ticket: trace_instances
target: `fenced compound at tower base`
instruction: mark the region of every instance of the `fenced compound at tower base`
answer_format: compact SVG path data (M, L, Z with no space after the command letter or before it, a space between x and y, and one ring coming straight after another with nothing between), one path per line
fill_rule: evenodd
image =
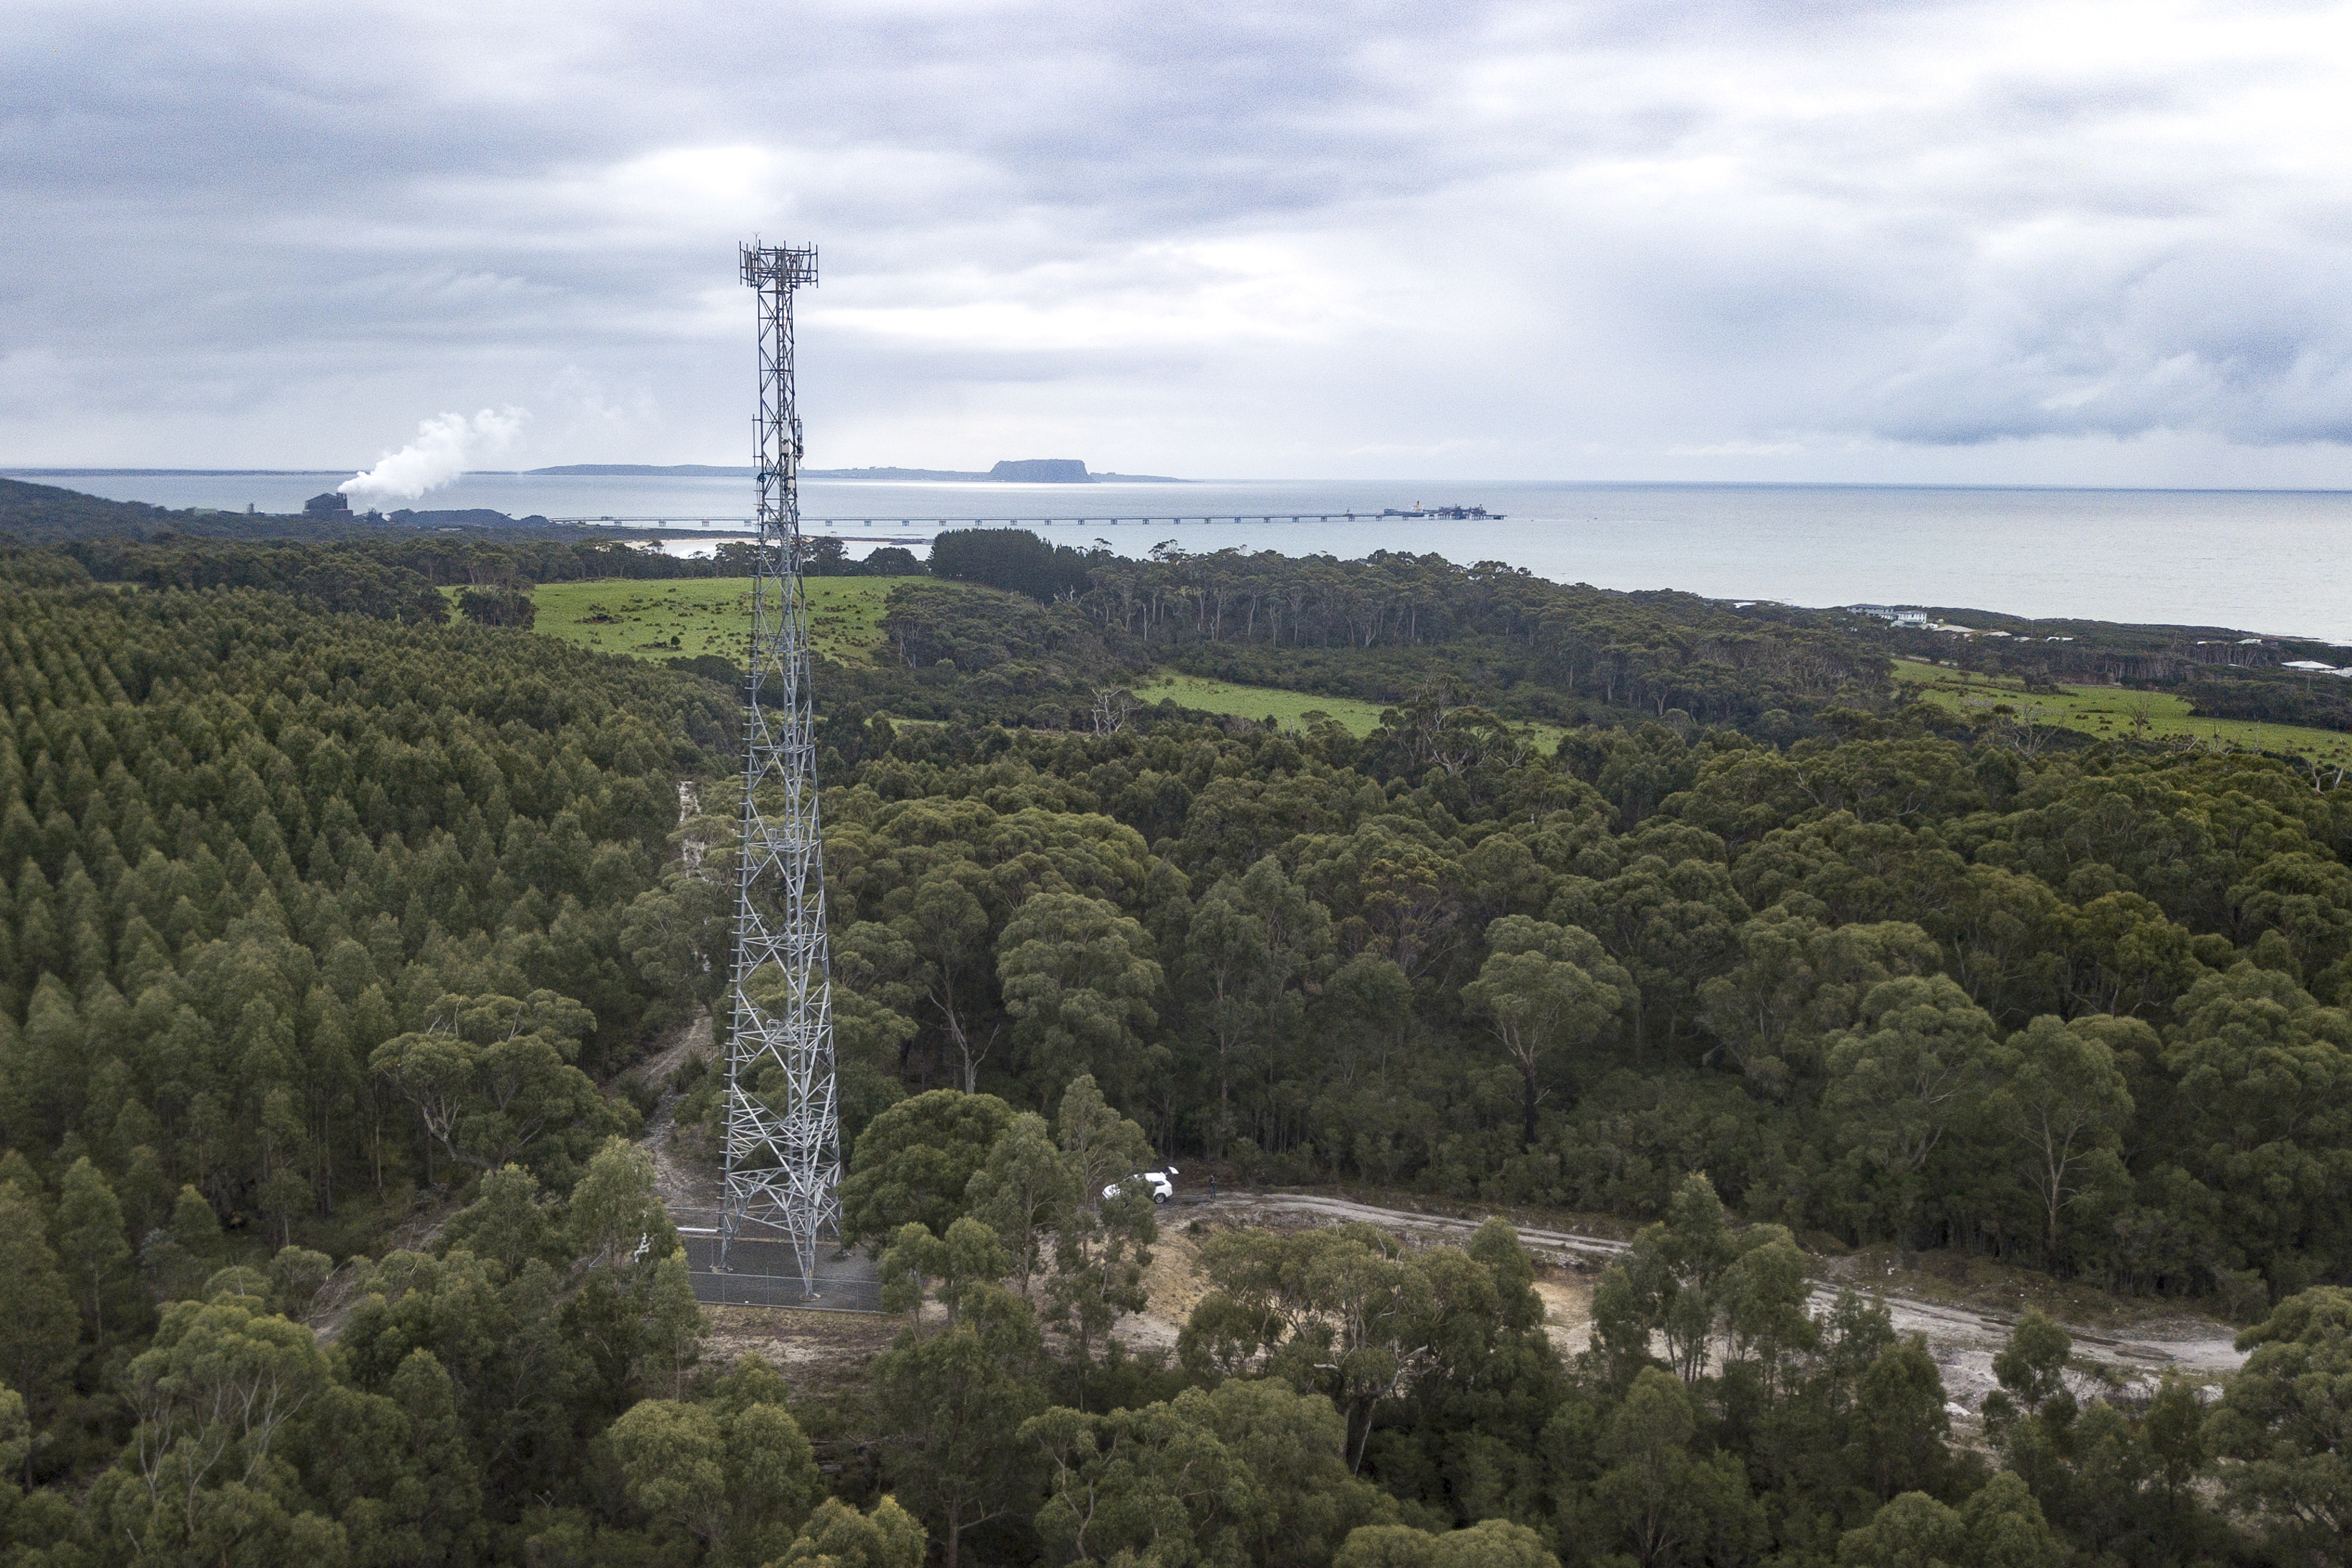
M698 1213L675 1207L695 1298L705 1305L748 1306L864 1313L881 1312L880 1284L875 1262L859 1250L842 1251L831 1244L822 1248L805 1276L791 1239L779 1232L764 1233L765 1228L744 1226L728 1246L728 1264L723 1271L718 1269L719 1234L717 1212Z

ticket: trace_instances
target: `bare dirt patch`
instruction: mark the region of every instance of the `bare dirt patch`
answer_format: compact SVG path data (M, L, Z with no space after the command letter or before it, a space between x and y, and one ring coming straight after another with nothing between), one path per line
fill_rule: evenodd
M900 1318L859 1313L808 1312L782 1308L706 1306L703 1310L711 1330L705 1358L709 1364L730 1368L748 1354L756 1354L780 1373L796 1398L821 1396L864 1382L869 1364L888 1346L906 1322Z
M1565 1359L1581 1354L1589 1345L1592 1331L1592 1283L1578 1272L1557 1269L1545 1269L1538 1270L1533 1288L1545 1307L1545 1329L1556 1350Z
M1160 1349L1172 1351L1194 1305L1208 1290L1195 1271L1201 1238L1191 1234L1189 1222L1183 1225L1163 1223L1150 1249L1151 1260L1143 1276L1148 1305L1142 1312L1122 1319L1112 1331L1129 1350Z

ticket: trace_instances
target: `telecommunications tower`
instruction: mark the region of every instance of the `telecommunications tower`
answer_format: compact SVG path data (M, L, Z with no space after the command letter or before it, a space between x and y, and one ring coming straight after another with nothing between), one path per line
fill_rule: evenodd
M725 1271L730 1246L746 1224L785 1233L796 1253L803 1296L814 1295L818 1249L838 1237L840 1155L806 615L801 576L797 472L803 446L793 378L794 289L817 283L817 250L746 246L740 248L740 279L759 292L760 394L756 547L743 727L745 758L730 994L733 1024L727 1059L724 1200L717 1267Z

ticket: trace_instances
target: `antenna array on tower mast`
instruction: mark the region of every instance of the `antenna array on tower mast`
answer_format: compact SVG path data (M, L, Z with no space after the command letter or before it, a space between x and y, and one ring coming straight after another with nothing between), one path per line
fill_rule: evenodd
M814 1295L818 1249L838 1238L840 1155L806 614L802 581L797 481L802 445L793 381L793 291L817 283L817 250L744 246L740 250L741 279L759 292L760 391L756 559L743 717L744 768L730 992L732 1026L727 1056L724 1201L717 1262L725 1270L729 1247L747 1225L784 1232L797 1255L803 1296Z

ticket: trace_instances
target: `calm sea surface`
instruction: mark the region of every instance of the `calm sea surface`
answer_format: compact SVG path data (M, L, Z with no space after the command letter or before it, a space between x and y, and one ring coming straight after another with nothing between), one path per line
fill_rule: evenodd
M1461 563L1496 559L1550 579L1623 590L1663 588L1813 605L1870 601L1991 610L2021 615L2200 624L2352 643L2352 493L1364 481L1073 486L804 481L803 511L860 554L882 542L922 543L944 520L1051 518L1039 530L1062 543L1104 539L1129 557L1171 538L1190 552L1231 548L1358 557L1377 549L1436 552ZM720 533L750 511L749 479L486 475L467 475L420 503L436 508L487 507L518 516L709 518ZM26 475L49 484L153 504L290 511L345 474ZM1501 521L1462 522L1370 517L1324 522L1171 523L1169 517L1378 511L1419 503L1483 505ZM669 546L681 553L708 548L689 539Z

